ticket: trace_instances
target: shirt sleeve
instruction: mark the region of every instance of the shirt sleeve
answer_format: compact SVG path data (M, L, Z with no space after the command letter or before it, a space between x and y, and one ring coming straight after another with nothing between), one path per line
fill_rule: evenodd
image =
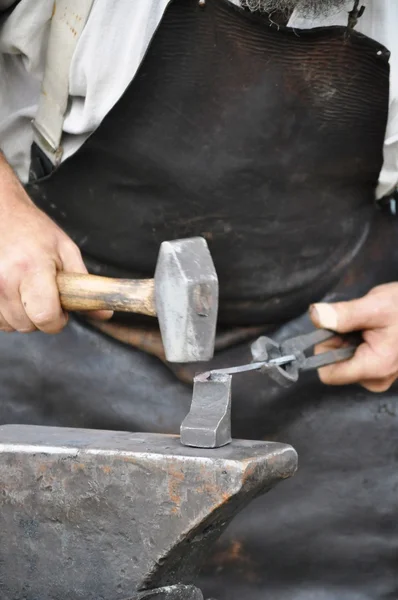
M49 27L54 0L0 0L0 82L7 82L6 86L0 84L0 147L22 181L26 182L28 175L32 134L31 121L36 113L44 67Z
M389 116L384 146L384 164L380 175L378 188L377 189L377 198L379 199L393 192L398 187L398 97L396 97L391 99L389 112Z

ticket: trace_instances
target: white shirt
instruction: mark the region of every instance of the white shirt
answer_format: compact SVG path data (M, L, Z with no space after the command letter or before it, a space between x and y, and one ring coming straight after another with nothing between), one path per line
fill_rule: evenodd
M64 150L63 160L72 155L95 130L124 92L135 75L170 0L95 0L89 18L75 50L70 70L70 104L64 124L63 146ZM27 181L32 137L31 121L36 113L44 67L46 47L54 0L21 0L0 26L0 146L23 182ZM398 0L361 0L366 9L357 26L357 30L382 43L391 51L391 87L389 117L384 149L384 163L377 192L378 198L392 190L398 182ZM295 11L288 25L298 28L347 24L347 12L353 5L353 0L347 0L347 7L319 20L305 18ZM0 11L11 4L13 0L0 0ZM230 0L238 5L239 0Z

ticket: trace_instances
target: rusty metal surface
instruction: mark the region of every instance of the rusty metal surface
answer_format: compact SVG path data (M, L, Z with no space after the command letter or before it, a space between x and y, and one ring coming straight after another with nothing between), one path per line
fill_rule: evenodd
M265 492L282 479L289 477L296 471L297 455L293 448L284 444L238 440L221 449L208 450L183 447L177 436L11 425L0 427L0 569L1 597L14 600L26 599L55 600L118 600L140 591L178 583L191 583L201 563L207 556L212 545L234 516L255 497Z

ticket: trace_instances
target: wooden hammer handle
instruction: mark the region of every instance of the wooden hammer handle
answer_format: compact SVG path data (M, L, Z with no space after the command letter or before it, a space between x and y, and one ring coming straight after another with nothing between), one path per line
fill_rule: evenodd
M156 316L156 311L153 279L141 280L116 279L92 275L58 273L57 280L62 307L68 311L112 310L117 311L138 313L151 316Z

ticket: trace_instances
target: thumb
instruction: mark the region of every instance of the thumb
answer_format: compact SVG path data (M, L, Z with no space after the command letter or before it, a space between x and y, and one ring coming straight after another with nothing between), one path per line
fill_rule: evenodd
M312 305L309 311L311 319L315 326L319 328L329 329L338 333L347 333L353 331L382 327L384 323L383 315L382 311L375 310L375 299L370 295L352 301L333 303L317 303Z

